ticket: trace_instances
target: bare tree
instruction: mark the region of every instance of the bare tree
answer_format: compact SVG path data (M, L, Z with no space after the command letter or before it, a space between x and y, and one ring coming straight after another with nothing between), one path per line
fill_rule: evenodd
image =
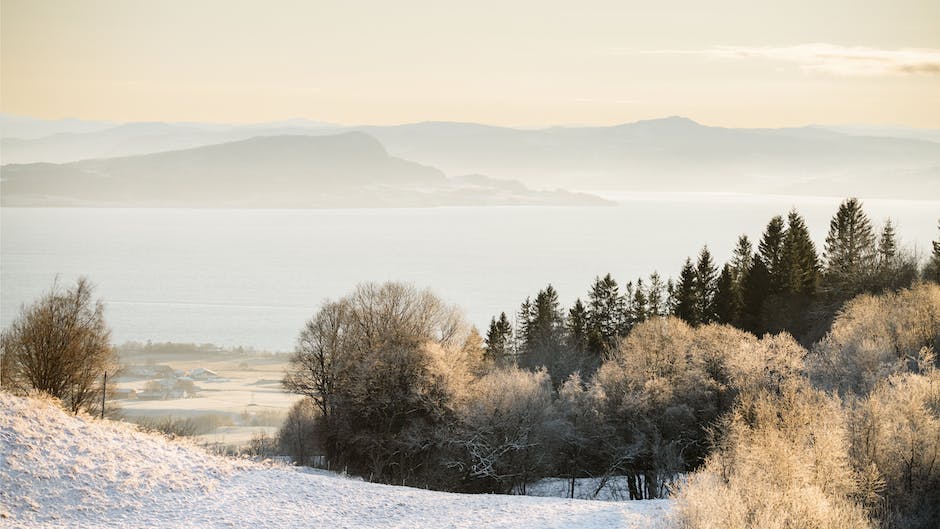
M74 412L95 406L101 390L101 377L113 362L113 353L110 343L110 331L103 318L104 303L92 299L93 287L87 279L79 278L74 287L61 292L56 282L50 292L31 305L22 308L19 317L0 335L0 384L7 390L18 393L41 392L60 399L65 407Z

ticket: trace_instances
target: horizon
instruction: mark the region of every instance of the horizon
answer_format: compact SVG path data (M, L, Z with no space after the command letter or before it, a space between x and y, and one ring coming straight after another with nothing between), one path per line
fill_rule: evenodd
M28 119L47 122L69 121L106 124L117 126L132 124L160 124L186 126L232 126L237 127L257 125L282 124L293 122L305 122L310 124L348 128L365 127L389 127L430 124L478 125L488 127L521 130L545 130L555 128L609 128L646 122L664 121L676 119L690 121L702 127L750 130L776 130L821 127L867 127L889 129L895 128L927 131L940 130L940 124L933 126L924 126L910 125L894 122L877 123L873 122L811 122L782 126L760 125L739 127L710 123L685 115L675 114L665 114L660 116L606 124L598 124L571 122L567 123L553 123L542 125L499 124L479 121L468 121L437 119L430 119L379 124L365 122L351 123L326 121L317 118L298 115L254 121L227 121L165 120L154 119L125 121L91 117L83 118L67 115L56 117L41 117L34 115L2 111L0 117L18 119Z

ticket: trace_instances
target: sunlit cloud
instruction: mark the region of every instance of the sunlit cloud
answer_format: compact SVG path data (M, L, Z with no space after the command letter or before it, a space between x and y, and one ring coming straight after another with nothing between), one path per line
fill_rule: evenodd
M921 74L940 74L940 49L916 48L892 49L882 49L866 47L851 47L822 43L812 43L783 47L756 47L722 46L699 50L653 50L632 53L653 54L700 55L722 59L753 59L792 63L798 65L804 72L849 76L875 76Z

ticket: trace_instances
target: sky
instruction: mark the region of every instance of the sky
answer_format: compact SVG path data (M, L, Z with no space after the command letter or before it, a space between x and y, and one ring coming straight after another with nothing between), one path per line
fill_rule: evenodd
M53 119L67 117L116 121L179 121L256 122L300 117L343 124L390 124L433 120L474 122L525 127L556 125L607 125L680 114L709 125L740 127L778 127L811 124L875 124L940 128L940 3L936 0L803 0L769 1L737 0L577 1L532 0L420 1L59 0L0 0L0 112Z

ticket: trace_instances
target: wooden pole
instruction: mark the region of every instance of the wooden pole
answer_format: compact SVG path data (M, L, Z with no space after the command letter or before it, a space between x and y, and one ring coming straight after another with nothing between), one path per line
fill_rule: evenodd
M100 417L103 421L104 417L107 382L107 371L104 372L103 385L101 404L101 410Z

